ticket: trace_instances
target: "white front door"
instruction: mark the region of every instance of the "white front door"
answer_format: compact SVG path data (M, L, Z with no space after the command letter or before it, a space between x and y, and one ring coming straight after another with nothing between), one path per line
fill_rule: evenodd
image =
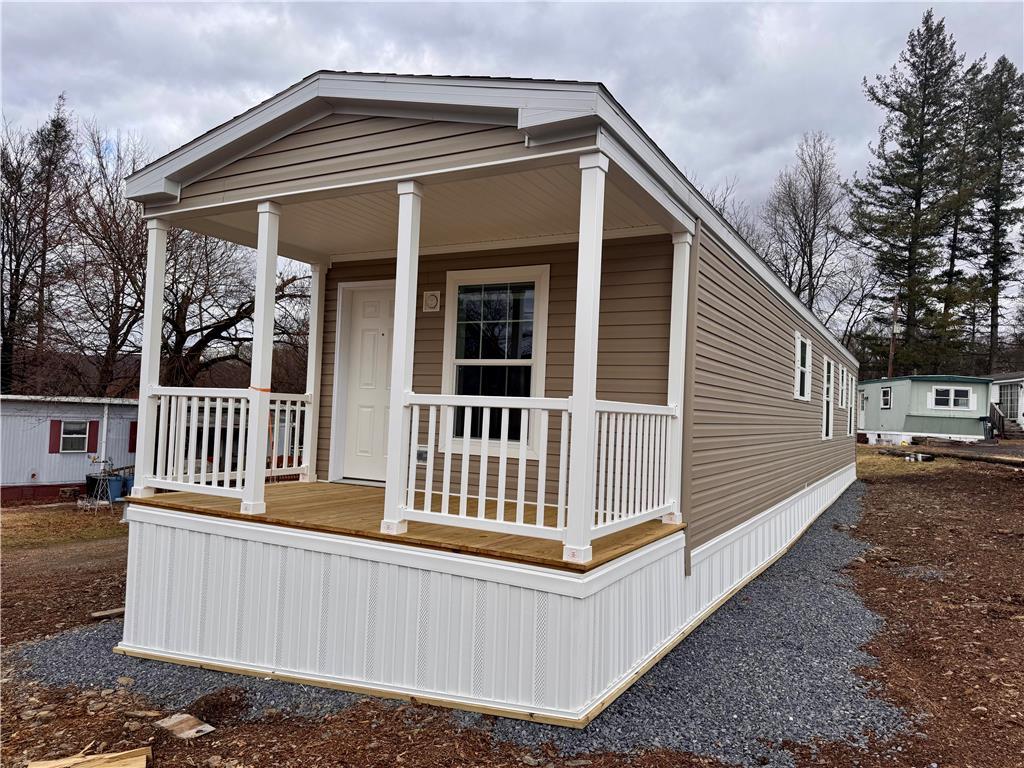
M345 478L384 481L386 474L386 463L394 308L394 290L389 287L348 290L345 295L347 326L345 359L340 361L343 368L335 374L345 377L347 395L345 409L344 434L339 437L344 441L343 474Z

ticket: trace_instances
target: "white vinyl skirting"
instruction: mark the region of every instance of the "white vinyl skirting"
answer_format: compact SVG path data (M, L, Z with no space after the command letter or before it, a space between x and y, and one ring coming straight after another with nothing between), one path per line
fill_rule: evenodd
M667 537L588 573L579 574L398 545L129 505L126 514L130 527L125 629L120 652L280 677L572 725L584 725L655 660L788 547L855 479L854 463L691 552L691 576L684 575L684 534Z

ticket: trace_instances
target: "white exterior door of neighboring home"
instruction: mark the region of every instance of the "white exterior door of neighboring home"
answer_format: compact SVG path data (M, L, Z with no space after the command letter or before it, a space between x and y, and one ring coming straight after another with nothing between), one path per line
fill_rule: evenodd
M343 369L335 374L344 376L346 395L344 426L343 478L384 481L386 473L386 463L391 367L392 336L394 313L394 288L368 288L345 291L347 329L344 359L340 361Z

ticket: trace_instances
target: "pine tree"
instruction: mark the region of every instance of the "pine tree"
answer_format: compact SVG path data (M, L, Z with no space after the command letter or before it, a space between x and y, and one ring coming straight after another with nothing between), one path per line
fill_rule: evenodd
M978 163L982 175L978 193L981 211L982 235L978 243L982 254L981 268L987 281L989 310L988 372L993 372L997 364L1002 295L1018 273L1019 252L1013 240L1014 229L1024 214L1024 206L1017 204L1024 191L1024 77L1005 56L1001 56L982 79L980 97L980 116L982 128L978 153Z
M957 53L954 38L946 33L943 19L936 21L931 10L926 11L919 27L911 32L897 64L870 84L864 79L866 97L885 112L877 143L869 149L873 157L863 178L855 176L850 188L854 233L860 244L872 253L894 315L894 321L902 311L903 343L897 366L895 348L889 362L890 369L911 370L924 362L921 323L934 294L934 272L939 260L938 247L950 213L950 150L958 108L957 96L962 76L963 56Z

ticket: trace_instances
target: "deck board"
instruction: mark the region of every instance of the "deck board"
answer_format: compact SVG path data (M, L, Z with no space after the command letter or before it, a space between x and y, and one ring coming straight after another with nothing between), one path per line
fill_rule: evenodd
M384 488L338 483L277 482L267 485L265 493L266 513L262 515L242 515L239 500L191 492L163 492L139 502L146 506L265 524L362 538L486 557L577 572L586 572L655 541L683 530L686 524L672 525L653 520L593 541L593 559L585 564L565 562L562 558L562 545L558 541L476 530L469 528L410 521L407 534L399 536L384 535L379 531L384 509ZM487 511L487 517L494 517L495 511L493 504Z

